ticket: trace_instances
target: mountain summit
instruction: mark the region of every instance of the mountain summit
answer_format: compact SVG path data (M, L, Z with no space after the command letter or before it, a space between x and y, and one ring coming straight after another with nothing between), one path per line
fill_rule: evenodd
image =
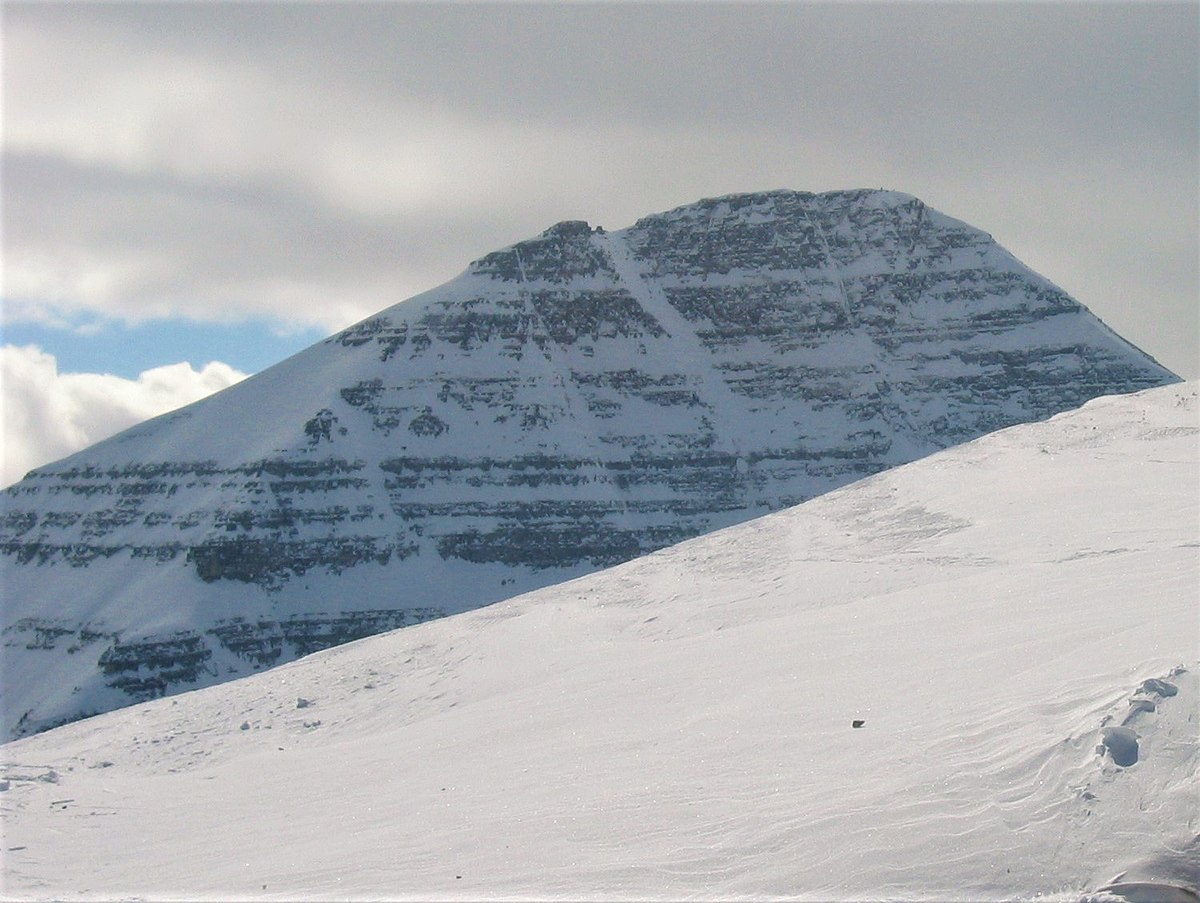
M575 576L804 500L890 467L1012 424L1045 418L1101 395L1134 391L1178 379L980 232L901 193L859 190L817 194L781 191L714 198L645 218L617 233L572 220L474 262L459 278L380 313L217 395L144 424L31 474L4 493L0 550L4 554L3 703L6 736L19 735L144 699L222 681L351 639L483 605Z

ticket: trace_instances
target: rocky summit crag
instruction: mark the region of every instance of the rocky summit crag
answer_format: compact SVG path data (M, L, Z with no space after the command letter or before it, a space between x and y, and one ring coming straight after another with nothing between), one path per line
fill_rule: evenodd
M372 317L242 383L32 473L2 494L4 734L15 736L148 698L222 681L348 640L479 606L618 562L809 498L865 476L1011 424L1044 418L1100 395L1140 390L1177 379L980 232L903 194L882 191L776 192L711 199L645 218L617 233L570 221L476 261L457 279Z

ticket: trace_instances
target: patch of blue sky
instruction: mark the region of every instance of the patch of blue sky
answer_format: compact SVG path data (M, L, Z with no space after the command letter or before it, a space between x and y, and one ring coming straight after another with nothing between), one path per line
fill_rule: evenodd
M326 333L319 329L285 329L267 320L252 320L234 323L214 323L177 319L163 319L130 324L115 320L99 319L92 321L79 321L66 328L27 322L8 323L3 327L3 344L35 345L57 358L59 371L108 373L133 380L144 370L185 361L198 369L212 361L220 361L246 373L256 373L325 338Z

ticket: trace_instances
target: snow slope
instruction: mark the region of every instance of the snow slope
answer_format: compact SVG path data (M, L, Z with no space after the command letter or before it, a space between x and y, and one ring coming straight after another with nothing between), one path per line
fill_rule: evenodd
M332 899L628 898L975 899L1154 899L1195 900L1200 816L1198 568L1198 385L1191 384L1098 400L1042 423L1014 427L856 483L797 507L672 547L621 566L470 612L337 647L252 677L102 715L3 746L4 893L11 898Z

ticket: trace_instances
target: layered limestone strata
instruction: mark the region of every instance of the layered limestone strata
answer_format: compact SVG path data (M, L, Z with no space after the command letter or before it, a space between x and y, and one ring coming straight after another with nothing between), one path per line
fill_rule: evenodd
M650 217L613 234L573 220L477 261L452 282L385 311L224 392L31 473L4 493L0 537L6 595L3 624L5 729L18 734L141 699L220 681L348 640L483 604L568 578L791 504L997 428L1050 416L1098 395L1141 390L1176 379L978 231L897 192L860 191L813 194L783 191L712 199Z

